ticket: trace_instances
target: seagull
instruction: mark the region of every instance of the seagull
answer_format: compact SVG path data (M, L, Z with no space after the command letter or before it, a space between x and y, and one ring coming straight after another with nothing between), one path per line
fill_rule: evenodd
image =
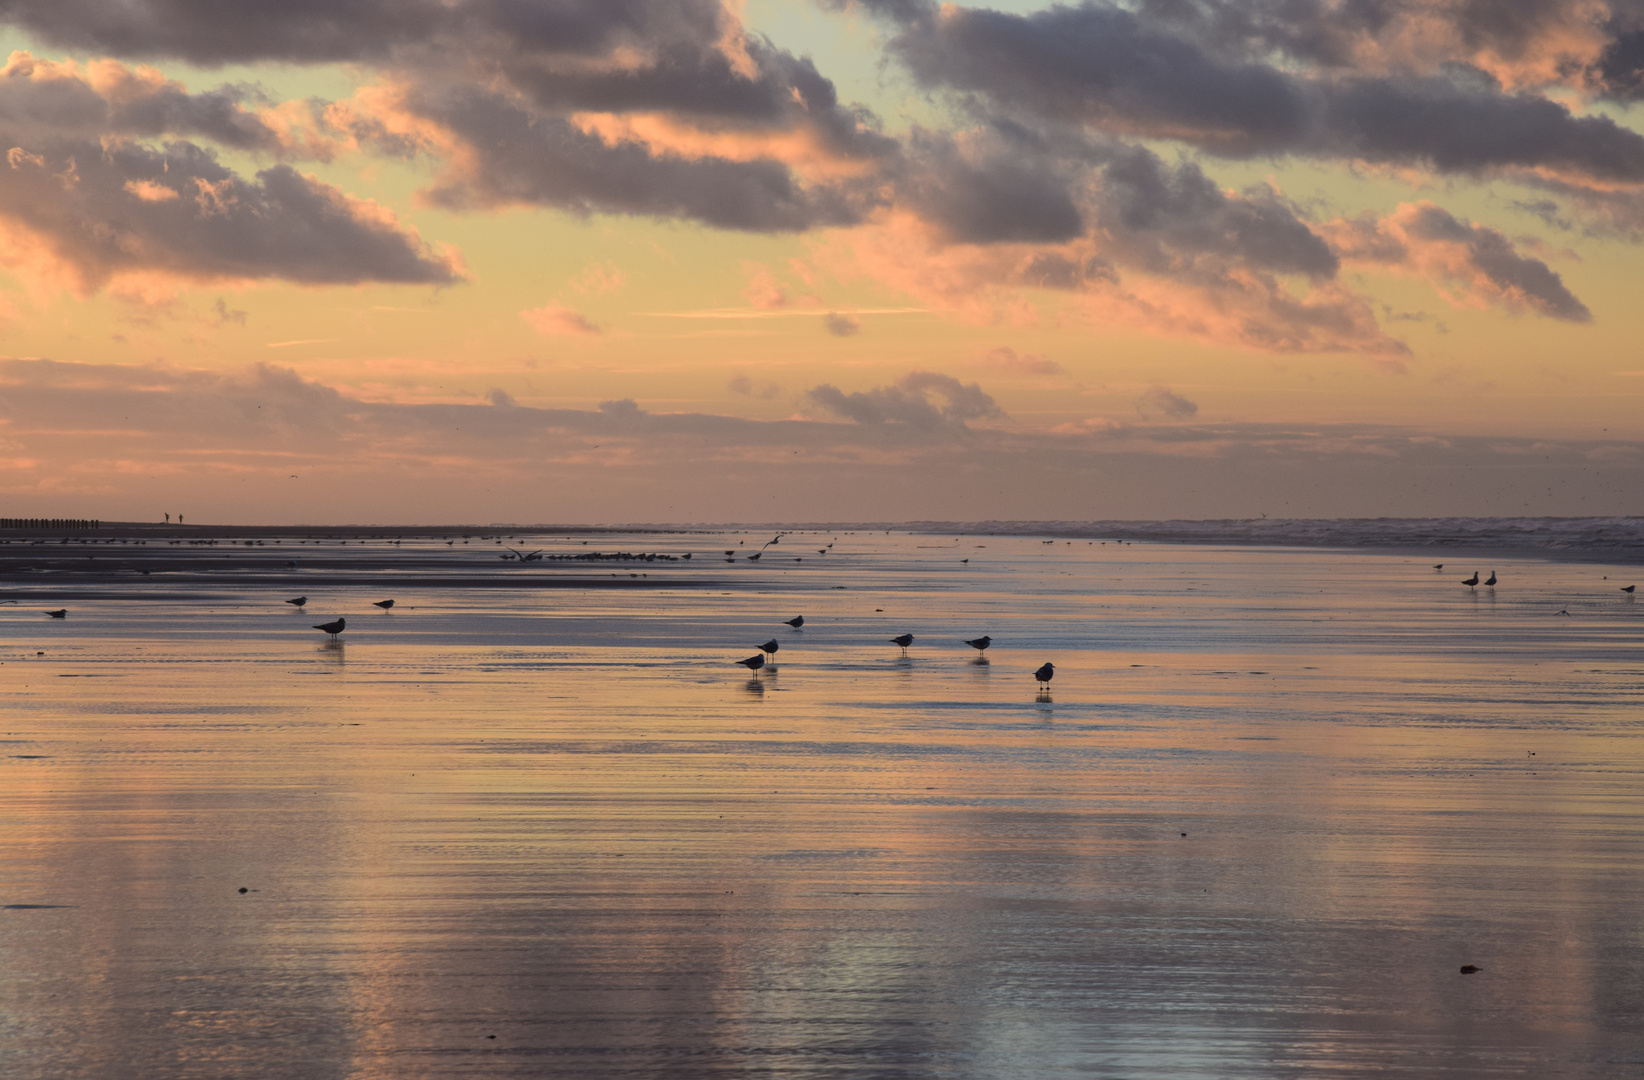
M901 634L889 640L893 643L899 645L902 651L902 655L906 655L907 648L914 641L914 636L910 634Z
M762 652L773 657L780 647L778 641L773 638L765 643L757 646Z
M760 653L743 660L735 662L746 667L751 671L757 671L764 667L766 663L766 658L764 654Z
M307 601L306 595L301 597L286 600L285 602L296 607L300 608L305 606Z
M992 640L990 636L983 636L976 639L972 639L966 640L966 644L980 651L985 651L991 644Z
M1493 569L1490 576L1484 583L1486 586L1493 587L1497 584L1497 577Z
M1444 564L1434 564L1433 568L1438 571L1442 571Z
M1053 663L1047 662L1033 673L1037 681L1042 684L1048 684L1051 680L1054 674L1054 668Z
M385 611L392 608L395 604L395 602L392 598L384 601L374 602L373 606L377 606Z
M335 638L339 634L345 629L346 619L341 617L336 620L325 624L314 625L312 628L321 630Z
M747 556L748 561L757 561L761 558L763 551L751 554Z
M1469 579L1463 579L1462 583L1472 588L1476 587L1479 583L1479 574L1475 571Z
M1630 586L1621 587L1621 591L1630 594L1634 594L1636 586L1634 585L1628 585Z
M66 619L67 609L61 609L53 611L44 611L44 613L55 619Z
M786 624L796 629L798 629L802 627L805 621L803 616L796 616L794 619L786 620Z

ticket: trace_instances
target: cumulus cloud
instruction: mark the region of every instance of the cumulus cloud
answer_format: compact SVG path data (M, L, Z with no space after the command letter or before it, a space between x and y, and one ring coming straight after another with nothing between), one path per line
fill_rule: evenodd
M861 327L860 320L852 315L830 312L823 317L823 327L829 335L837 337L846 337L853 336L860 332Z
M1198 405L1167 387L1156 385L1148 389L1137 401L1137 412L1145 417L1157 413L1172 419L1186 419L1197 415Z
M1560 43L1571 48L1544 69L1548 80L1575 62L1597 61L1602 36L1593 32L1591 13L1573 5L1445 3L1339 5L1320 2L1168 4L1156 1L1132 7L1093 2L1055 6L1023 15L978 8L916 4L884 5L903 25L892 46L913 75L926 86L979 95L996 109L1123 135L1177 140L1213 153L1230 156L1286 154L1419 166L1456 174L1508 169L1542 170L1596 184L1644 182L1644 137L1602 115L1576 115L1566 105L1528 89L1508 90L1500 82L1515 62ZM1437 31L1442 48L1426 56L1410 48L1411 35ZM1486 57L1499 61L1495 78L1478 65ZM1346 37L1320 31L1357 23ZM1498 13L1515 8L1530 14L1517 20ZM1291 63L1275 63L1275 52L1288 53ZM1374 9L1382 26L1365 17Z
M278 278L308 284L347 284L365 281L444 285L463 280L463 270L453 253L435 251L381 204L358 199L286 165L271 166L247 180L193 145L179 141L158 151L136 144L59 141L13 148L0 193L0 228L10 236L0 255L10 263L45 263L59 269L79 291L92 292L120 273L159 272L196 280ZM176 198L155 198L160 189L174 192Z
M572 308L552 303L539 308L531 309L521 312L521 317L540 333L546 336L568 336L599 335L603 329Z
M863 425L901 424L917 428L964 427L967 420L998 418L1004 415L996 402L975 383L964 384L950 376L929 372L912 372L893 384L866 391L846 393L830 384L823 384L809 390L805 396L828 412Z
M7 148L0 193L0 259L30 268L84 293L99 289L117 275L156 273L193 280L278 278L308 284L344 284L368 281L446 285L462 280L463 272L454 254L435 251L386 207L356 198L282 163L247 178L220 164L213 153L180 136L196 135L235 149L276 150L282 145L278 134L242 104L247 93L228 89L196 96L151 71L134 70L109 60L83 68L15 52L0 73L0 144ZM168 136L162 148L145 145L140 138Z
M1493 305L1516 311L1528 311L1571 322L1591 322L1591 311L1567 289L1559 275L1539 259L1521 254L1505 234L1480 224L1462 221L1431 202L1402 205L1385 219L1362 218L1332 223L1327 229L1344 257L1360 263L1407 269L1449 285L1453 300L1478 306Z

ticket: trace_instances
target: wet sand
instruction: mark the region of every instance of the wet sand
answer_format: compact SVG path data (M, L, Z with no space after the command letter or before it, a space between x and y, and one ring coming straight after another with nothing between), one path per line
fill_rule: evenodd
M675 555L647 563L506 563L472 537L296 545L299 567L214 564L226 551L176 545L144 575L1 551L0 620L0 1060L19 1077L1006 1077L1644 1077L1644 815L1644 626L1617 567L1501 558L1498 588L1469 590L1419 556L867 534L786 537L755 564L745 558L768 534L544 536L515 547ZM774 636L775 668L752 675L733 664ZM1030 673L1048 659L1058 671L1044 700ZM962 639L993 635L985 666ZM308 627L346 615L340 641ZM906 660L889 637L916 634Z

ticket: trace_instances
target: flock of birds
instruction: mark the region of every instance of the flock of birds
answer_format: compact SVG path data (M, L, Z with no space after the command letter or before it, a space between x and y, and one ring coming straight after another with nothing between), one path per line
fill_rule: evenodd
M735 662L753 672L759 671L772 663L781 645L773 638L757 646L759 653ZM1476 569L1469 577L1460 582L1474 591L1480 584L1493 589L1500 580L1493 569L1485 580ZM346 616L312 626L333 638L341 634L347 626ZM1038 685L1047 690L1055 671L1053 663L1046 662L1033 672ZM904 658L915 639L914 635L903 633L887 640L899 647ZM986 635L963 642L983 654L991 646L993 638ZM541 557L540 552L514 553L520 561L534 561ZM801 629L805 622L804 616L797 616L784 622L795 630ZM284 601L303 610L309 600L305 595ZM53 619L67 619L67 608L42 612ZM385 611L394 608L396 601L391 598L374 602L375 606ZM746 557L756 561L767 547L780 542L780 535L765 545L757 552ZM1618 587L1624 594L1635 594L1636 585ZM1445 564L1432 564L1435 571L1442 572ZM726 556L733 556L733 552L727 551ZM827 554L824 548L819 554Z
M745 667L751 672L756 672L772 664L775 655L781 648L780 642L773 638L755 647L760 651L735 663ZM1048 689L1048 684L1054 675L1054 663L1046 662L1033 673L1037 682ZM915 635L904 633L887 640L901 649L901 655L905 658L909 646L915 641ZM963 642L984 655L994 640L989 635L967 640ZM802 615L784 622L797 631L803 627L805 620Z

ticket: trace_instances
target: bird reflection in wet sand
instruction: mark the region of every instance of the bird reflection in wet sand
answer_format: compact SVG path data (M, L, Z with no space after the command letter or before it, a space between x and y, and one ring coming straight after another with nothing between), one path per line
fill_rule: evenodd
M742 688L747 692L762 697L766 691L766 687L763 681L758 678L749 678Z

